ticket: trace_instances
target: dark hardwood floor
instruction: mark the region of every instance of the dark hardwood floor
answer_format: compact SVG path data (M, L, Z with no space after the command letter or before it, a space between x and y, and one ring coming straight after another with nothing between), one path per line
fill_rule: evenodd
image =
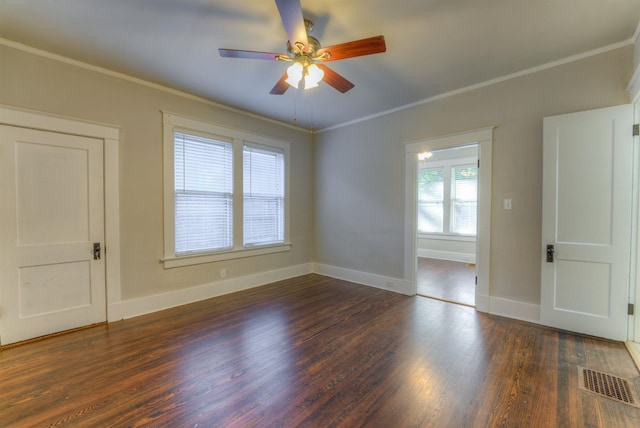
M419 257L417 265L417 293L420 295L462 304L470 306L475 306L475 267L463 262L459 262Z
M98 427L110 426L191 427L317 427L334 426L357 427L640 427L640 410L578 389L578 365L632 379L637 389L638 371L621 343L606 341L476 312L473 308L420 297L409 297L313 274L238 293L131 319L0 350L0 427L61 426Z

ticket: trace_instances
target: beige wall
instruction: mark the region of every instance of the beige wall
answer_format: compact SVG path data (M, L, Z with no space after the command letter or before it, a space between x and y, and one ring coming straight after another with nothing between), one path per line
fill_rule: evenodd
M548 116L628 103L629 96L625 88L631 76L633 61L633 47L629 46L596 56L478 89L357 124L321 133L316 136L316 262L389 277L402 278L404 262L404 143L474 129L495 126L493 149L491 260L490 295L535 304L540 301L541 222L542 118ZM502 198L513 199L513 211L502 211Z
M219 281L220 268L227 268L227 279L311 262L313 243L313 176L308 172L313 170L312 140L309 134L164 91L0 45L0 103L121 127L120 162L121 280L123 300ZM290 252L164 270L159 261L163 253L162 110L167 110L178 114L291 142L291 240L294 246Z
M218 281L220 267L226 267L229 279L314 261L325 264L395 278L404 276L404 143L494 125L493 173L491 295L539 304L540 286L541 177L542 117L630 102L624 88L630 79L633 62L632 46L426 104L364 122L316 135L315 151L308 134L163 91L6 47L0 47L0 103L113 125L121 127L120 172L122 294L124 300ZM291 200L292 252L165 270L159 262L162 253L162 109L219 124L291 141ZM513 198L513 212L501 210L502 198Z

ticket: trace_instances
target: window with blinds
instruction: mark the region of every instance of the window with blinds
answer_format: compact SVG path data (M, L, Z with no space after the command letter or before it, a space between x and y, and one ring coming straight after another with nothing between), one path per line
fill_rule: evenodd
M231 248L233 244L233 147L231 143L175 132L174 137L175 214L175 254L212 251Z
M427 233L442 233L444 224L443 222L444 204L444 172L443 168L427 168L423 162L419 171L419 187L418 210L418 230Z
M243 150L243 233L244 247L284 243L284 199L285 195L284 160L284 151L275 148L245 143Z
M451 216L450 231L457 234L472 235L476 235L477 205L477 167L473 165L453 167L451 173L452 180L451 187Z
M441 161L435 166L427 159L419 161L418 170L418 205L417 222L418 232L435 234L476 235L477 207L477 180L478 170L475 164L456 165L455 160Z

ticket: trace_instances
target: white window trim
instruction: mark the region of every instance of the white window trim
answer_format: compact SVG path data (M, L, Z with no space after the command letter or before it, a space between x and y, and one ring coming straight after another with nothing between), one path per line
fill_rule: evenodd
M213 124L163 111L163 151L164 221L164 254L161 260L165 268L170 268L228 260L275 253L289 251L292 245L290 241L290 213L289 192L290 186L289 173L290 169L289 156L290 143ZM233 186L234 191L233 208L233 248L205 253L188 254L176 256L175 251L175 205L174 182L174 131L183 132L230 142L234 145ZM285 217L284 236L284 243L275 245L243 247L243 164L242 159L244 143L253 143L276 148L283 150L285 159L285 186L284 213Z
M431 233L418 232L418 237L422 239L450 241L476 242L476 236L472 235L468 235L445 233Z

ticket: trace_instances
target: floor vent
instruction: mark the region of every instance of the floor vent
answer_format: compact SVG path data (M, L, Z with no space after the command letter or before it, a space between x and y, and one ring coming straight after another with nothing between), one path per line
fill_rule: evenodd
M637 407L640 407L640 405L634 396L630 387L630 382L626 379L600 372L580 367L579 368L580 389L592 392L604 397Z

